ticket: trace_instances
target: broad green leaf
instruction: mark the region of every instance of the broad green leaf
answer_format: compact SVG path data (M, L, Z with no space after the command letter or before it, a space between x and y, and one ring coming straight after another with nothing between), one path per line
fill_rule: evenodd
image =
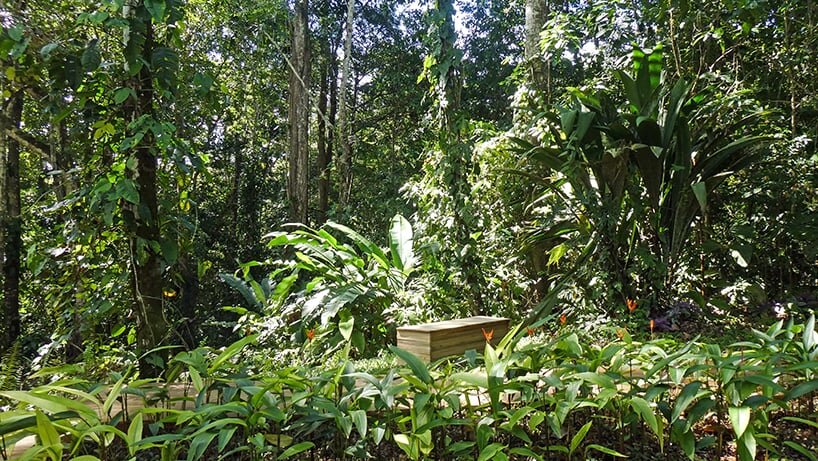
M812 421L807 419L796 417L783 417L782 419L789 421L796 422L810 426L816 429L818 429L818 421Z
M675 401L671 417L671 422L676 421L682 414L687 407L692 403L696 396L702 383L698 381L694 381L685 386Z
M481 450L478 456L477 461L487 461L492 459L501 451L506 448L506 446L498 443L492 443Z
M134 456L135 452L135 448L136 444L142 440L143 428L143 414L140 412L133 418L129 426L127 434L128 449L131 456Z
M581 372L576 374L571 377L577 378L588 382L605 389L616 389L616 384L611 377L601 373L591 372Z
M340 333L345 340L349 341L353 330L355 319L353 316L349 316L338 323Z
M187 461L195 461L201 459L210 444L218 434L215 432L205 432L193 437L189 447Z
M315 446L313 442L301 442L291 446L280 455L278 457L279 460L284 460L308 450L313 448Z
M425 384L431 384L433 380L426 365L415 355L407 351L394 346L389 346L389 350L391 351L407 364L417 378Z
M729 417L737 438L741 438L748 426L751 418L751 409L748 407L729 407L728 410Z
M122 178L117 181L116 186L117 195L124 200L132 204L138 205L140 202L140 196L135 184L133 180L125 178Z
M110 417L110 411L115 401L120 397L122 388L127 375L125 374L113 385L106 398L103 404L103 414Z
M88 72L92 71L96 69L100 66L101 62L101 58L99 50L97 44L97 40L92 40L88 45L83 52L81 56L81 63L84 70Z
M546 266L550 266L558 263L567 252L569 248L568 244L563 243L555 246L549 251L549 258Z
M43 58L48 59L51 53L59 46L58 43L49 43L45 45L40 49L40 53Z
M373 437L373 441L374 441L376 446L379 445L383 438L386 432L386 431L384 427L374 427L372 430Z
M518 455L539 461L544 459L542 455L536 453L529 448L521 447L510 448L509 453L511 454Z
M223 451L232 438L239 426L231 426L229 427L225 427L220 430L218 436L217 447L219 454Z
M397 215L392 218L392 222L389 235L389 242L393 265L399 269L405 274L408 274L412 269L414 265L413 238L413 233L411 225L402 215Z
M195 390L199 394L204 388L204 382L199 371L194 367L192 366L188 368L189 374Z
M333 222L327 222L325 226L338 230L345 234L360 250L370 257L376 260L381 267L385 268L389 267L388 259L382 249L355 231L346 226Z
M804 329L802 336L802 341L804 348L805 352L810 352L815 345L816 338L815 323L815 315L811 314L806 323Z
M691 188L696 198L702 212L702 213L706 213L707 207L707 190L705 182L698 182L691 185Z
M452 381L460 381L467 384L482 388L488 388L488 382L487 375L483 373L473 372L460 372L452 375Z
M663 126L663 136L662 145L666 148L670 147L671 140L676 130L676 123L679 118L688 95L689 87L684 79L679 79L671 90L670 98L670 102L665 115Z
M792 400L800 397L804 395L818 390L818 378L810 381L804 382L796 386L784 395L784 400Z
M155 22L159 23L163 22L166 10L166 0L144 0L145 6L148 11Z
M741 438L737 439L737 445L740 461L751 461L755 460L757 451L757 441L752 431L745 431L744 435Z
M247 345L256 341L259 335L255 334L253 335L247 336L235 342L229 346L218 356L216 358L208 369L208 372L211 374L227 361L239 352Z
M584 439L590 429L592 425L593 421L589 421L589 422L582 426L576 434L572 437L569 448L569 453L573 453L580 445Z
M38 410L36 411L37 433L40 439L40 442L43 446L48 447L61 444L60 438L53 424L44 413Z
M634 396L631 400L631 405L641 418L656 435L661 438L661 432L655 415L648 402L640 397Z
M254 293L247 283L231 274L222 273L218 275L220 279L241 294L251 307L258 309L263 307L261 302L256 297Z
M794 450L806 458L811 461L818 461L818 455L806 448L799 444L795 442L789 441L784 441L783 444L788 447Z
M96 412L93 408L78 401L59 396L42 393L19 391L0 391L0 395L14 401L27 403L50 413L63 413L72 410L92 418L96 418Z
M367 416L365 410L354 410L350 412L350 416L352 420L355 427L362 439L366 437L367 431Z
M174 239L164 239L160 241L160 246L162 251L162 255L165 261L169 265L173 265L177 261L178 257L179 249L177 241Z
M585 449L586 455L589 450L593 450L598 451L604 454L611 456L623 458L627 458L628 456L621 453L615 450L596 444L590 444Z

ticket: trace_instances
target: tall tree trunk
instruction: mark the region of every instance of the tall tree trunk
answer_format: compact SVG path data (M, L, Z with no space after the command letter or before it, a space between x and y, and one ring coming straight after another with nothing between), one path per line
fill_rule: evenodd
M308 27L308 0L297 0L295 6L291 43L291 65L289 81L289 162L288 193L290 204L290 218L293 222L308 223L309 144L308 132L310 115L309 96L310 62Z
M233 181L231 194L229 202L232 214L232 224L237 230L240 225L240 212L241 180L243 172L243 162L244 148L243 143L233 143L231 147L233 151L234 162ZM240 251L236 251L236 256Z
M129 227L132 264L132 286L137 323L136 327L138 352L141 356L160 345L168 332L169 327L163 311L163 284L161 268L161 255L156 248L160 240L160 225L157 195L157 162L155 140L150 130L145 130L144 135L135 148L136 166L133 179L139 192L139 205L129 206L124 210ZM144 116L155 118L153 79L152 70L147 64L143 65L131 84L136 93L136 101L127 107L126 120L130 123ZM136 8L132 24L142 22L139 27L144 27L144 41L141 56L149 64L156 45L151 17L143 5ZM162 370L153 364L149 356L140 359L140 372L145 376L157 376ZM128 131L128 135L133 136L137 133ZM160 353L157 357L164 358L165 354Z
M785 56L788 56L789 62L786 69L788 89L790 94L790 120L791 136L796 137L797 121L797 114L799 103L796 92L796 84L793 69L796 65L796 61L792 56L797 52L793 49L792 40L792 24L789 16L790 14L788 9L782 7L781 12L783 18L786 52Z
M330 54L330 48L328 42L322 46L323 52L323 59L320 74L320 86L318 106L318 140L317 145L318 149L317 164L317 168L319 177L318 182L318 211L316 221L319 226L327 220L329 183L330 175L329 168L328 121L327 107L328 105L329 63L333 58Z
M351 192L352 176L352 146L349 122L349 111L347 97L349 89L352 48L352 38L354 23L355 0L348 0L344 44L344 58L342 66L340 90L340 98L338 116L338 137L341 150L339 161L339 207L341 214L346 210Z
M3 272L4 276L3 285L4 298L3 307L6 326L1 350L5 350L13 344L20 335L19 288L20 268L22 244L21 235L22 222L21 217L20 182L20 143L12 137L7 137L5 145L4 171L3 206L3 245L4 253ZM21 124L23 105L23 93L17 89L11 97L7 109L7 121L12 129L19 129Z
M454 257L464 278L466 301L475 315L483 313L482 289L485 284L481 272L481 266L472 237L475 225L474 213L471 209L471 186L469 177L474 167L471 157L471 149L462 139L462 129L460 105L463 86L460 62L455 49L457 36L454 25L454 7L453 0L438 0L437 8L443 19L437 32L440 40L438 62L450 62L445 74L436 76L439 105L440 132L439 145L444 157L444 164L443 180L452 201L452 210L454 221L454 237L457 247Z
M7 153L9 137L7 134L11 127L11 122L8 117L6 106L0 105L0 132L0 261L4 261L5 243L5 236L4 225L7 209L5 197L7 189L6 184L6 179ZM8 330L8 322L6 319L5 307L0 308L0 357L4 354L9 345L7 340ZM0 80L0 93L6 88Z
M528 64L532 85L538 90L546 94L547 99L549 99L548 89L548 67L542 58L542 54L540 48L540 34L546 21L549 11L548 0L526 0L525 5L525 38L524 49L526 61Z
M71 174L72 160L68 150L68 138L67 127L63 120L58 121L53 116L50 122L49 140L50 144L49 155L49 161L52 169L58 170L58 174L54 175L55 186L55 194L58 200L62 200L74 191L77 187ZM52 104L57 104L56 98L52 98Z
M180 337L185 343L188 349L193 350L197 345L197 322L196 322L199 291L199 285L198 268L196 262L185 256L184 256L179 259L180 274L181 278L180 292L179 312L183 319L180 333Z

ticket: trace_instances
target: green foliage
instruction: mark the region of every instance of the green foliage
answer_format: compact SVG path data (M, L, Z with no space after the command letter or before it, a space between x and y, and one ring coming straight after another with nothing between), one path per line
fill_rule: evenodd
M575 100L574 106L546 116L551 125L550 132L539 145L518 138L514 139L523 154L549 172L542 182L545 191L529 205L549 205L558 211L547 217L544 227L534 229L528 243L549 252L548 266L554 266L574 248L571 265L556 274L552 292L557 297L568 280L576 277L576 270L592 261L594 267L607 267L608 274L601 274L609 292L603 295L608 304L618 305L628 298L642 298L653 303L668 304L688 275L686 259L691 256L688 243L698 216L706 216L713 192L726 179L754 162L762 152L761 147L772 138L764 136L747 136L732 140L723 136L721 129L741 133L739 124L726 128L704 125L698 118L715 89L706 87L695 94L684 78L671 83L664 80L661 48L648 53L634 51L632 72L616 72L627 100L623 105L613 103L615 95L608 91L592 93L570 88ZM764 112L750 112L742 119L741 124L763 117ZM582 278L596 277L598 273L590 270ZM586 299L594 299L594 294L585 294Z
M260 283L250 278L249 271L245 271L246 282L232 275L222 274L222 279L240 292L254 312L278 319L290 319L290 323L279 327L288 332L294 341L324 354L333 352L351 340L359 354L373 355L377 350L366 350L366 343L383 343L394 337L394 328L412 319L413 312L408 309L406 292L420 261L415 253L412 226L403 216L396 215L392 220L387 239L388 247L384 249L352 229L330 221L317 231L301 225L291 232L273 232L266 236L270 248L283 248L293 259L267 262L273 267L273 272ZM280 331L269 331L263 325L267 336L281 336ZM233 309L245 316L248 311ZM341 237L336 238L330 231Z
M791 423L814 427L802 404L816 390L814 374L815 335L813 316L805 324L779 323L756 335L756 339L724 348L696 342L681 344L664 338L639 343L628 338L607 344L587 344L571 332L545 337L525 335L519 325L494 348L487 344L485 353L470 364L459 359L426 365L409 353L393 347L392 351L409 365L378 377L355 370L347 359L314 369L295 367L256 371L243 364L255 337L248 337L218 352L202 348L178 354L170 363L171 378L187 382L191 389L178 397L179 383L158 387L123 376L110 388L66 377L27 392L2 392L18 406L0 417L0 435L11 445L27 434L38 434L38 443L27 451L29 459L59 459L60 453L107 459L114 455L114 439L122 442L131 457L145 451L169 460L181 456L191 460L244 453L252 459L287 459L300 453L361 458L381 455L391 442L410 459L505 459L514 455L542 459L574 459L596 452L617 458L634 454L623 441L638 442L637 447L656 446L663 453L680 451L692 460L708 446L720 452L733 432L741 460L753 460L760 449L773 456L809 453L809 448L785 438L790 434L771 422L781 417ZM126 393L143 397L146 407L126 413L123 404L111 415L112 402L121 401ZM698 437L702 421L718 421L718 439ZM149 405L155 394L169 405Z

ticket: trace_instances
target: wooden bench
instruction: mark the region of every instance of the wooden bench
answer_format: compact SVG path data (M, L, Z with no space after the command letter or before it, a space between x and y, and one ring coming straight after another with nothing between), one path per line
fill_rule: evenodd
M446 356L463 354L466 350L473 349L480 351L484 349L486 341L485 332L491 335L491 342L494 346L509 332L509 318L478 316L473 317L416 325L405 326L397 329L397 346L414 354L423 360L430 362Z

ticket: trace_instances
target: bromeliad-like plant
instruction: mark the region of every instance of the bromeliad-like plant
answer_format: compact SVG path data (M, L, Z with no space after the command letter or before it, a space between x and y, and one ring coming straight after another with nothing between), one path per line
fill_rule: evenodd
M575 105L548 116L553 129L540 145L517 139L522 152L552 173L544 182L546 191L531 206L551 201L560 204L565 211L546 227L533 229L531 241L550 251L552 264L568 252L567 243L572 236L584 248L576 258L580 264L591 257L604 259L611 272L611 283L619 287L624 298L633 284L632 275L638 268L635 260L641 257L648 286L641 287L653 295L669 289L679 278L686 246L696 217L706 212L713 191L731 175L754 162L770 137L753 135L734 137L731 133L747 133L745 126L764 115L761 111L745 114L729 126L711 127L703 110L712 110L707 98L716 99L705 89L694 93L694 85L684 78L669 83L662 69L661 48L648 52L634 50L632 72L616 72L627 99L622 106L614 102L615 95L608 91L588 92L572 89Z

